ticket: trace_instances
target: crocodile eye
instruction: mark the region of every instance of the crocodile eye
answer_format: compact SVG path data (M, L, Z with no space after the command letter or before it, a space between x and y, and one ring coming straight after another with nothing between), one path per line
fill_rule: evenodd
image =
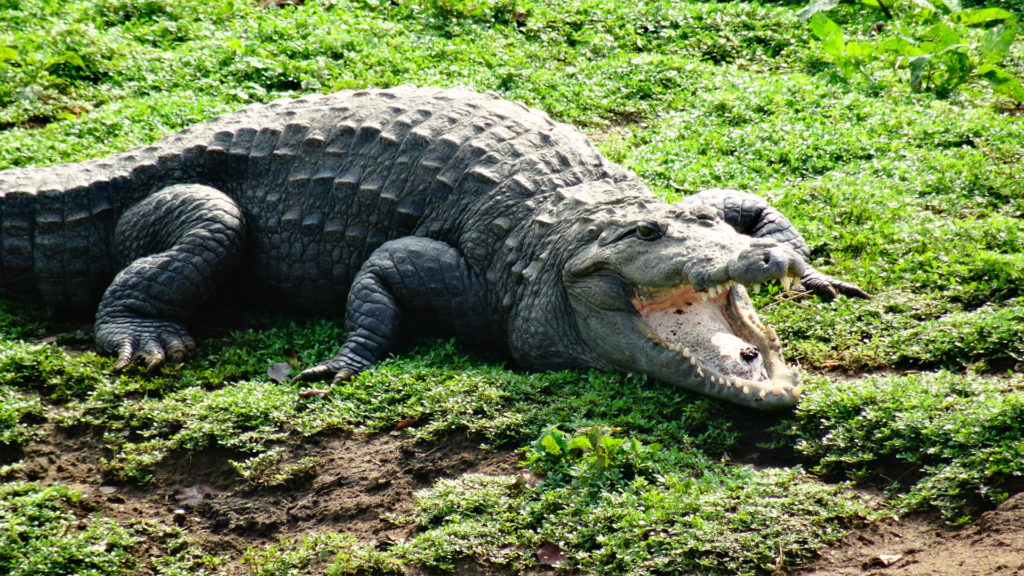
M653 241L659 239L664 235L664 231L659 224L651 222L643 222L628 228L620 229L617 235L609 238L601 243L602 246L608 244L622 241L627 239L636 238L646 241Z
M647 222L636 225L635 231L638 238L647 241L653 241L663 237L663 232L658 224Z
M709 207L705 206L699 206L694 209L693 214L697 220L703 223L708 223L713 222L717 219L717 215L715 211Z

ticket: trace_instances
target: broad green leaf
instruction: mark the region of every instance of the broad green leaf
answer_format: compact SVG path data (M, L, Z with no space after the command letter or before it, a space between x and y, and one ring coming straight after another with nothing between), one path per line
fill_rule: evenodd
M982 58L986 63L993 64L997 63L1007 54L1013 43L1017 28L1016 22L1012 21L986 31L979 44L979 51Z
M797 16L803 21L806 21L819 12L830 10L836 7L840 2L840 0L812 0L809 4L797 12Z
M954 13L960 12L962 10L960 0L940 0L946 9L947 8L949 12Z
M995 92L1008 97L1019 103L1024 102L1024 87L1018 79L1004 69L994 65L991 64L980 67L976 72L977 76L986 80Z
M961 41L959 34L954 29L944 22L938 22L927 31L926 36L937 41L939 48L946 48L953 45L959 44Z
M911 0L912 3L921 8L929 12L936 12L937 10L935 6L928 0Z
M86 66L83 60L77 53L71 52L66 52L58 57L48 61L44 68L48 69L59 64L65 63L75 67L82 68Z
M842 57L844 54L844 41L842 35L837 35L823 41L823 47L827 54L837 57Z
M847 55L853 58L865 58L874 53L874 46L868 43L856 42L851 42L846 45L846 51Z
M861 4L877 10L883 10L878 0L860 0Z
M9 47L4 46L0 46L0 62L9 60L14 61L19 60L19 54L17 50Z
M903 37L896 37L894 38L888 38L880 43L878 46L879 51L895 54L902 56L919 56L925 53L921 48L909 40Z
M561 456L567 453L569 449L569 445L565 438L564 434L556 428L552 428L544 433L537 441L534 446L534 451L544 453L555 456Z
M540 442L544 452L551 455L562 455L564 452L557 439L553 435L550 434L543 436Z
M572 439L568 446L569 452L576 450L583 452L593 451L594 447L589 439L585 436L580 436Z
M828 54L834 57L841 57L845 54L844 45L844 39L842 29L834 22L822 13L818 13L813 16L810 23L813 33L822 40L822 46L824 51Z
M833 37L843 35L842 29L832 20L823 14L817 13L811 18L810 23L811 30L819 39L826 40Z
M952 17L953 21L966 26L973 26L990 22L1004 20L1015 20L1016 16L1011 12L998 8L983 8L966 10L955 13Z

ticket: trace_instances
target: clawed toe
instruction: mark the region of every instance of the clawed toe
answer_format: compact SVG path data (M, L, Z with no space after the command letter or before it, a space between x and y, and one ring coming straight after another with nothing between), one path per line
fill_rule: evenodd
M116 353L117 358L112 367L112 371L120 371L132 365L142 365L149 372L166 363L180 363L191 357L195 352L196 344L181 325L173 322L141 319L129 319L118 322L108 322L97 326L97 342L104 351Z
M293 380L295 382L321 382L330 379L336 372L336 370L322 364L301 371Z
M302 371L295 377L294 382L319 382L331 380L332 385L338 385L348 381L359 372L350 367L341 364L332 359Z
M336 373L332 381L332 385L339 385L344 383L348 381L355 376L356 372L346 368L344 368Z
M803 287L812 293L827 301L831 301L839 295L866 299L870 299L870 295L862 289L856 285L838 280L812 269L801 278L800 283Z

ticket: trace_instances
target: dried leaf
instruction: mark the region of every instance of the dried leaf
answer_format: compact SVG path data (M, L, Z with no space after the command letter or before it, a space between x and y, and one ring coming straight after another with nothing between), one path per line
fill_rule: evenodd
M891 566L903 558L903 554L881 554L871 557L862 564L862 568L866 569L870 568Z
M535 487L541 484L546 478L544 475L539 475L535 473L527 468L523 468L518 471L518 478L517 483L530 487Z
M311 388L299 392L299 396L303 398L318 397L322 397L326 396L331 392L328 390Z
M878 556L878 558L884 566L888 566L892 565L901 559L904 556L901 554L883 554Z
M268 367L267 372L268 377L273 381L277 383L282 383L290 379L292 368L291 364L284 362L275 362Z
M209 485L199 485L180 487L174 491L174 499L179 505L189 507L195 507L201 502L206 495L218 492Z
M396 430L400 430L416 425L419 421L417 417L414 417L401 420L397 423L394 429Z

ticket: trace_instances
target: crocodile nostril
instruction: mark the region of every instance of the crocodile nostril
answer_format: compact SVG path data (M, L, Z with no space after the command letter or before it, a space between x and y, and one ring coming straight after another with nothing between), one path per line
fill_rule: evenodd
M771 252L767 251L765 251L763 255L763 263L767 265L771 263L772 257Z
M745 361L750 362L758 358L759 356L759 352L756 348L752 347L746 347L740 351L740 355Z

